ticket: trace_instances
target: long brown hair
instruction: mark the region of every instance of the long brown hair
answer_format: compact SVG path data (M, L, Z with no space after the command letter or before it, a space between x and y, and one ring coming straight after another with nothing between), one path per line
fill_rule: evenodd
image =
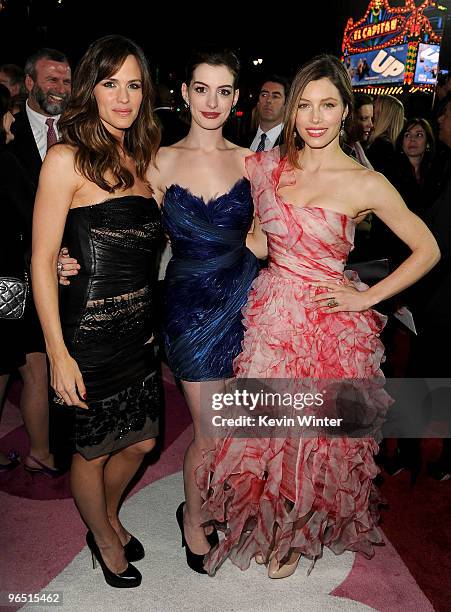
M92 43L81 60L75 72L71 98L58 123L58 127L62 137L61 142L76 147L75 162L76 168L84 177L98 185L102 189L111 193L118 189L129 189L134 183L133 174L122 164L117 140L105 127L101 121L93 89L99 82L112 76L119 70L128 56L133 55L140 66L142 82L142 100L138 115L132 125L125 132L124 151L134 159L137 177L147 183L145 175L149 164L154 161L161 137L160 130L153 114L154 88L146 58L138 45L129 39L118 35L108 35ZM112 175L112 181L107 180L108 173Z
M298 110L300 100L307 85L312 81L316 81L323 78L328 78L335 86L338 90L344 106L348 108L348 114L353 112L353 95L351 82L347 70L337 58L331 55L323 54L315 57L300 68L295 76L291 86L286 105L284 134L286 146L286 150L289 163L294 167L299 167L298 156L298 151L304 147L304 142L300 137L296 129L296 117Z

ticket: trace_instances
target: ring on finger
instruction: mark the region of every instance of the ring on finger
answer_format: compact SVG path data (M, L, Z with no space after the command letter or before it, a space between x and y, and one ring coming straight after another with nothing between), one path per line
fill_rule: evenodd
M54 398L54 403L60 405L66 405L66 403L62 397L57 395Z
M331 308L339 305L338 301L334 298L332 298L327 302L327 306Z
M58 262L57 265L57 272L60 273L63 271L64 267L64 266L62 262Z

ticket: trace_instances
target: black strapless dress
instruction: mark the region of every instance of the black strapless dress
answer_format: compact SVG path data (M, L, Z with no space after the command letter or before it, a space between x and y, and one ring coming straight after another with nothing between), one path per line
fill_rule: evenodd
M71 209L67 218L64 242L72 256L78 260L81 267L78 276L71 280L71 285L62 289L60 299L60 313L65 341L70 353L79 365L86 386L88 410L75 408L74 438L75 450L88 459L111 453L158 434L158 420L162 398L159 372L155 358L153 344L148 342L153 334L153 298L157 259L162 239L160 212L155 200L138 196L115 197L95 205Z

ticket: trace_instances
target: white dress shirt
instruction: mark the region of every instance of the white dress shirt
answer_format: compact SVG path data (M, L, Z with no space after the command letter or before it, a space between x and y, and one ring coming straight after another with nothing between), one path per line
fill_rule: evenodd
M284 126L282 122L280 124L272 128L266 132L265 151L272 149L280 135ZM260 142L263 131L259 126L255 136L249 148L255 152Z
M57 115L48 117L37 112L31 109L27 101L25 106L27 115L33 134L41 159L44 160L47 150L47 137L48 127L45 122L49 118L55 119L53 126L59 140L60 136L57 127L57 123L61 115Z

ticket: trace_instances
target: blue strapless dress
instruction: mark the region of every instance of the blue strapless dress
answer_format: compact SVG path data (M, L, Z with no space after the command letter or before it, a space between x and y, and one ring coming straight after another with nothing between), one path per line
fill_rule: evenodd
M164 332L168 362L175 376L186 381L204 381L233 377L232 361L241 351L243 331L241 310L246 303L250 286L258 272L258 261L244 243L253 219L253 206L249 180L242 178L226 193L205 203L202 198L194 195L184 187L174 184L167 189L163 205L163 225L170 238L173 254L166 271L165 319Z

